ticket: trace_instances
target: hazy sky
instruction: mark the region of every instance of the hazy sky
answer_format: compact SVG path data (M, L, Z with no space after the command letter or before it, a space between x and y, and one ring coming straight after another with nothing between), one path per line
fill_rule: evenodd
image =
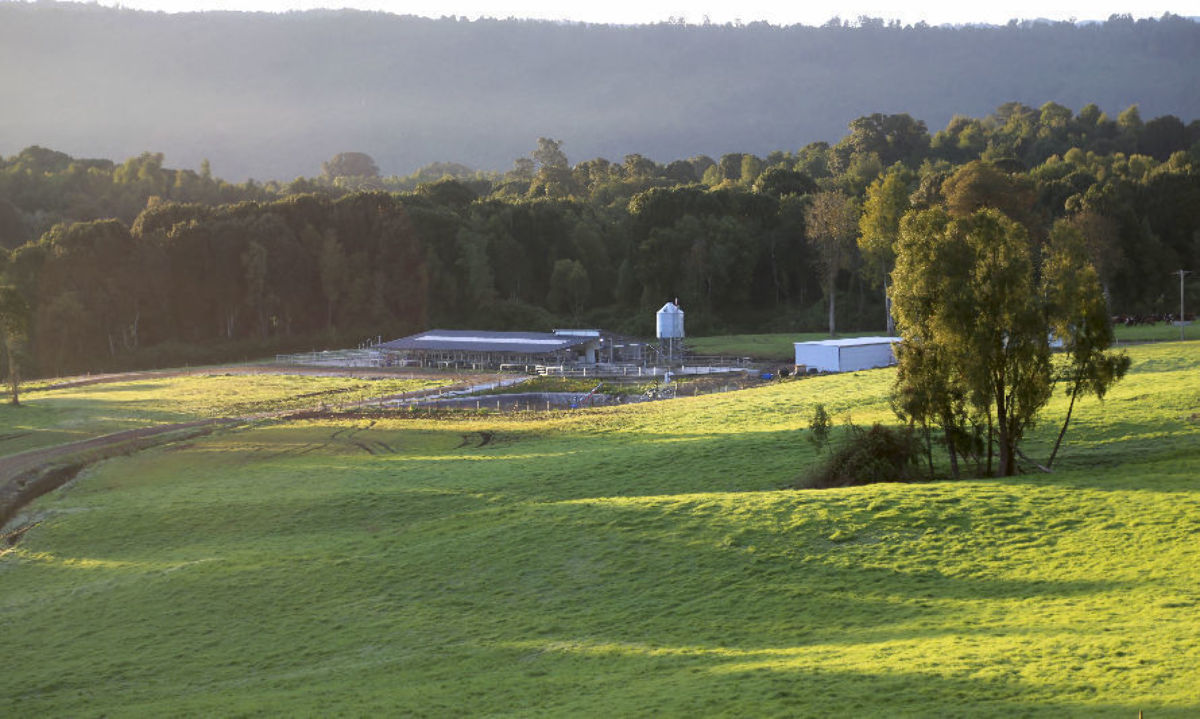
M649 0L308 0L102 0L100 4L173 12L215 10L276 11L349 7L431 17L450 16L571 20L604 23L652 23L680 17L690 23L702 23L706 17L714 23L766 21L775 24L819 25L836 16L849 20L862 16L901 20L905 24L924 21L930 24L988 23L1001 25L1012 19L1103 20L1114 14L1129 14L1137 18L1158 17L1167 12L1184 16L1200 16L1200 0L1010 0L993 4L944 0L920 2L889 0L708 0L673 0L666 2Z

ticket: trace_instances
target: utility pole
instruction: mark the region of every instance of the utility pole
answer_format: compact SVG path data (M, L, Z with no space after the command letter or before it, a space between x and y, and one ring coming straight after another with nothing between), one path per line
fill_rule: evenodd
M1182 342L1185 338L1185 329L1186 325L1184 307L1184 277L1192 272L1181 269L1170 274L1178 274L1180 282L1180 310L1178 323L1180 330L1180 339Z

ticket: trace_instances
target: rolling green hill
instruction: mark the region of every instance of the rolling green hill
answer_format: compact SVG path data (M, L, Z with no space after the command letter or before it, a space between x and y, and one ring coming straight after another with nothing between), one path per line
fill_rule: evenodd
M1105 402L1079 405L1061 471L1012 478L815 491L786 489L815 457L802 432L815 402L825 403L838 423L888 421L889 370L790 381L743 392L572 413L434 418L417 414L266 423L103 462L25 511L36 525L0 559L0 611L7 662L0 674L0 696L15 716L308 715L1071 716L1194 716L1200 712L1200 480L1200 357L1191 343L1132 347L1133 369ZM1064 406L1057 399L1027 450L1042 456Z

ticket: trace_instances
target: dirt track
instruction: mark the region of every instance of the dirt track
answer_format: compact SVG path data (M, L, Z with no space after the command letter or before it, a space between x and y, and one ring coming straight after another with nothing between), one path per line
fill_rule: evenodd
M179 423L134 429L40 449L0 458L0 528L27 503L67 482L89 463L110 455L105 451L117 449L131 451L155 444L161 436L191 429L198 430L239 423L236 419L216 418L183 423Z
M168 441L174 433L190 430L204 430L299 414L295 409L244 416L213 418L139 428L0 457L0 528L25 504L67 482L86 464L106 456L106 451L133 450ZM302 374L320 376L347 376L369 378L383 378L417 375L411 370L391 370L373 368L347 369L262 365L250 366L209 367L198 369L110 374L70 378L39 389L43 390L72 388L97 384L202 374ZM493 377L489 375L468 375L453 385L379 397L340 406L347 408L368 405L388 400L403 400L474 385Z
M0 483L18 474L45 466L56 460L123 443L180 430L211 425L235 423L240 420L228 418L215 418L183 423L178 423L139 428L49 447L32 450L0 458Z

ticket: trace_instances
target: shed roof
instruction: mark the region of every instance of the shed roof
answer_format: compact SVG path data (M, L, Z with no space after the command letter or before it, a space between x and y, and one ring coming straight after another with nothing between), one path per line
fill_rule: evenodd
M601 330L597 329L554 329L553 334L557 336L570 336L579 337L600 338L603 334Z
M902 342L902 338L898 337L874 336L876 337L864 337L831 339L810 341L793 343L798 346L803 345L809 345L841 347L885 344L896 344Z
M560 335L549 333L519 332L499 332L433 329L428 331L383 343L380 347L386 350L460 351L483 352L501 352L527 354L547 354L595 341L593 337Z

